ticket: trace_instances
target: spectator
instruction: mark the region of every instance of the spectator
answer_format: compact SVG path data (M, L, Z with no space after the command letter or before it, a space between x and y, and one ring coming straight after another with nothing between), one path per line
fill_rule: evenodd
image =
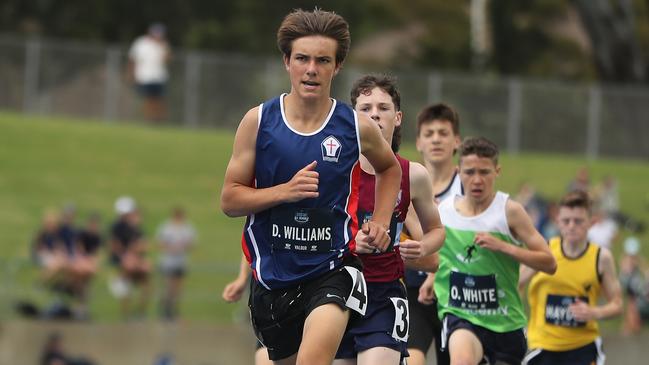
M164 102L165 85L168 79L167 65L170 58L170 49L165 37L166 31L164 25L157 23L151 25L148 30L148 33L137 38L134 42L129 51L129 74L131 78L136 84L137 90L144 100L143 110L145 119L151 121L158 121L163 120L166 116L166 108Z
M94 365L94 362L84 357L73 357L68 355L65 350L62 343L62 335L57 332L52 332L47 339L45 345L41 354L40 365Z
M75 311L75 315L79 318L84 319L88 317L87 301L88 289L90 283L97 271L99 265L98 250L102 243L102 239L100 231L100 218L98 214L94 213L87 218L85 227L80 230L76 237L74 261L72 261L72 269L74 273L76 290L79 303Z
M645 228L644 222L626 214L620 208L619 185L615 177L607 174L600 183L593 189L598 208L602 211L606 218L614 222L619 226L631 232L636 233L642 232Z
M631 335L639 333L642 327L643 321L649 321L649 268L640 254L640 241L636 238L632 236L625 240L624 245L624 251L620 265L620 279L622 287L626 297L622 327L622 333L625 335Z
M37 264L41 267L43 279L47 282L52 282L64 276L67 262L67 256L63 242L60 237L59 230L60 216L58 212L51 210L47 210L44 214L41 227L36 235L33 245L33 251Z
M600 209L608 216L613 218L618 215L620 210L619 195L619 190L617 181L612 175L606 175L601 183L594 188L594 196Z
M538 193L535 187L528 182L523 182L514 200L518 201L525 209L532 220L536 229L541 231L543 225L547 219L547 204L543 198Z
M187 253L195 241L196 233L192 225L186 221L186 216L184 211L180 206L173 209L171 218L167 221L159 228L157 236L161 246L162 254L160 261L160 266L163 273L165 282L161 304L162 315L166 320L171 320L175 319L178 313L178 303L182 287L182 282L187 270Z
M567 188L567 192L571 192L579 190L581 191L588 192L590 191L590 181L589 172L587 167L583 166L584 167L579 168L574 179L568 184Z
M618 225L614 219L608 216L605 212L600 209L597 209L592 218L592 224L588 232L588 239L593 242L604 248L611 249L618 232Z
M42 352L40 364L43 365L67 365L67 360L62 347L62 339L60 333L53 333L49 335Z
M41 268L43 281L47 289L51 290L55 295L54 301L43 312L38 311L33 315L41 315L45 318L71 319L74 314L70 308L70 302L79 302L80 313L83 317L82 286L78 269L78 264L74 247L74 238L76 234L72 224L73 218L72 210L66 208L62 217L57 211L47 211L43 219L43 223L34 243L34 252L36 260ZM67 244L65 240L72 240L72 244Z
M124 319L132 316L140 317L145 314L150 292L150 283L149 276L151 268L146 258L147 247L141 227L141 216L132 197L124 196L116 200L115 207L118 217L111 227L110 234L110 262L119 270L118 278L111 283L111 289L114 295L121 299L121 309ZM140 290L140 298L135 312L130 313L130 291L133 286L138 286Z
M76 208L74 204L68 203L63 208L59 225L58 232L59 237L63 245L63 251L65 254L65 277L63 281L58 283L59 289L63 289L75 303L76 307L74 311L76 318L87 318L87 312L85 302L85 292L89 279L92 274L87 267L77 248L77 244L79 232L75 222L76 218Z
M559 207L555 202L548 202L545 215L544 213L544 219L540 223L540 227L539 231L547 241L548 240L560 234L559 229L556 223Z
M77 232L77 228L75 227L76 211L76 207L71 203L67 203L63 208L59 225L59 230L58 228L60 238L64 244L66 252L70 259L74 256L75 250L75 245Z

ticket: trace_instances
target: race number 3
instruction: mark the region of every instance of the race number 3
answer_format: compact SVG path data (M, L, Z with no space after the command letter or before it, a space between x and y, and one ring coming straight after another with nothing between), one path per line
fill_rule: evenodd
M393 303L395 310L395 317L393 330L392 337L400 341L407 342L409 334L409 320L408 301L402 298L396 297L391 297L390 299Z
M365 315L368 300L367 295L367 286L364 278L361 272L357 269L353 267L345 266L345 268L350 275L353 283L351 292L348 296L346 303L347 307L361 314L361 315Z

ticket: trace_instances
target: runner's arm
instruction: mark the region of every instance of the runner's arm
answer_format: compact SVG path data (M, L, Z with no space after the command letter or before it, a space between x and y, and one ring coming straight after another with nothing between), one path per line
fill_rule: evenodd
M531 268L525 265L520 265L519 272L519 278L518 287L519 293L524 294L525 292L525 288L529 282L538 271Z
M415 211L424 234L421 240L422 250L422 256L427 256L440 250L445 240L445 229L441 222L437 207L434 201L434 196L432 190L432 182L428 173L425 167L418 163L410 163L410 174L411 198L413 207Z
M374 212L371 220L363 226L363 230L370 238L370 242L383 252L388 246L391 241L387 232L394 209L397 196L400 187L401 177L401 168L395 156L387 142L383 137L377 125L365 115L359 112L358 120L362 153L370 163L375 171L375 178L376 182Z
M530 267L535 270L542 271L549 274L554 274L557 267L556 261L552 254L546 241L534 226L531 219L521 204L510 199L507 199L506 208L507 219L509 223L510 229L515 238L524 243L528 249L523 249L513 245L508 245L509 250L509 254L521 263Z
M231 217L244 216L268 209L281 203L298 201L307 198L314 198L318 196L318 173L314 170L316 165L315 161L306 166L295 174L293 178L286 183L267 188L259 189L253 187L255 164L259 106L250 110L243 118L236 132L232 155L226 170L221 196L221 208L225 214Z
M525 243L527 249L503 241L486 232L480 232L476 234L475 243L485 248L495 251L501 252L510 256L522 264L529 266L533 269L552 274L556 271L556 261L552 255L545 240L534 227L531 220L520 203L508 199L506 205L506 214L510 230L516 239Z
M615 262L611 251L605 248L601 248L598 263L599 273L601 277L601 282L602 292L606 300L606 304L596 307L595 319L604 319L619 315L622 311L622 294L620 285L616 271Z

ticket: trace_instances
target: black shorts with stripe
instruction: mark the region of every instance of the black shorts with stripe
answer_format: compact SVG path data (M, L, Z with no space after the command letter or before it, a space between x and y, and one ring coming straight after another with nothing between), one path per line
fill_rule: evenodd
M293 287L274 290L269 290L265 288L255 280L252 280L249 301L249 306L253 328L256 336L260 343L266 346L271 360L280 360L297 353L302 339L304 324L308 316L315 308L330 303L335 303L347 311L346 300L352 290L353 281L350 275L344 267L351 266L360 269L361 265L359 258L349 256L345 259L342 266L316 278Z

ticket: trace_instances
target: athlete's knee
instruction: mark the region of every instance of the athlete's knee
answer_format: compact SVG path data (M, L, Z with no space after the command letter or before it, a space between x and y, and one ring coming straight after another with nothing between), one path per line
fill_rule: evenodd
M307 354L298 354L297 359L295 363L297 365L331 365L332 361L332 360L325 356L315 356Z
M298 365L331 365L335 353L330 353L321 348L305 345L304 340L298 352L295 364Z
M425 365L426 361L426 358L424 352L418 349L416 349L408 348L409 356L407 359L407 365Z
M469 354L459 354L456 356L452 356L450 360L450 365L478 365L479 361L477 361Z
M402 364L401 359L402 359L401 352L397 350L386 347L378 346L380 347L374 347L363 351L358 354L358 365L371 365L375 364L384 365L398 365Z
M470 352L471 351L465 351L467 352L462 352L451 354L451 365L477 365L480 363L480 359L476 359L475 355Z

